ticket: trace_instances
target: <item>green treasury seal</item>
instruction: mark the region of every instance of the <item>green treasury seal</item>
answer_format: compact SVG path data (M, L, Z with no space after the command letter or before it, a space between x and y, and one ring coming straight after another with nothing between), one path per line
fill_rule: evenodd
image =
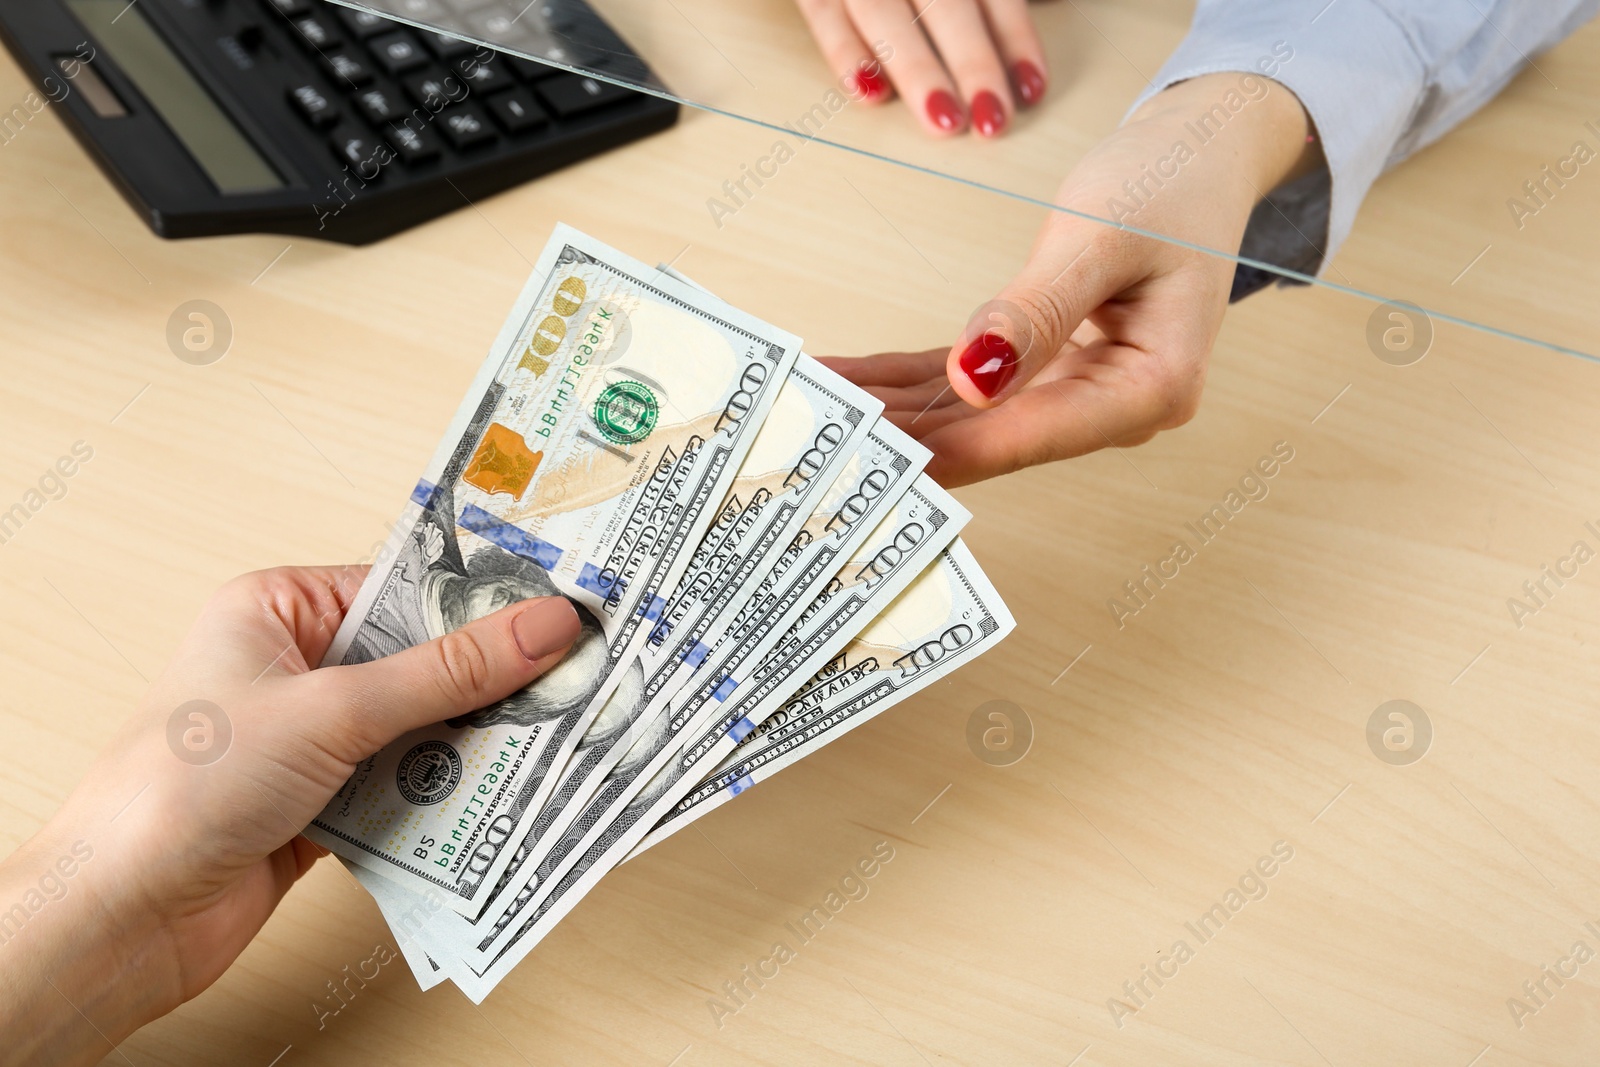
M593 418L602 435L614 443L624 445L637 443L648 437L658 422L659 405L654 393L646 386L633 380L623 380L605 388L595 402Z

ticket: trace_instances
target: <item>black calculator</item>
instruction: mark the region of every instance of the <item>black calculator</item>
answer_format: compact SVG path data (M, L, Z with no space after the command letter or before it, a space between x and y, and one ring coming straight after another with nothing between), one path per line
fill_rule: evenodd
M532 178L672 125L678 105L663 97L491 49L466 39L483 0L423 0L430 26L462 27L462 37L417 27L365 10L309 0L0 0L0 37L91 155L156 233L169 239L256 231L306 236L350 244L366 244ZM648 67L592 9L577 0L538 0L517 11L520 50L605 74L630 85L658 85Z

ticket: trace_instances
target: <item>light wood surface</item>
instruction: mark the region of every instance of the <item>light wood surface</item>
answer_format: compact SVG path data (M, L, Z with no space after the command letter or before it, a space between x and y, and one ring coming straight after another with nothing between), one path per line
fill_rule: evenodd
M1519 1028L1506 1005L1600 921L1599 561L1588 565L1518 629L1505 603L1600 522L1600 367L1442 322L1427 358L1400 369L1367 350L1368 301L1320 289L1257 295L1229 312L1198 418L1136 450L1104 452L960 491L975 517L965 537L1016 613L1020 628L998 651L724 808L608 879L479 1010L447 987L421 994L398 961L319 1031L314 1005L330 979L390 938L370 900L327 863L296 888L251 948L212 990L129 1040L108 1062L139 1064L1152 1064L1586 1064L1600 1045L1600 963L1589 963ZM817 353L943 344L1022 261L1040 209L813 146L719 230L704 205L724 179L770 146L770 132L691 112L678 128L364 250L262 236L163 244L150 236L50 115L0 150L0 287L7 311L0 407L0 506L8 506L79 439L95 456L0 552L0 719L9 757L0 771L0 847L12 847L49 817L220 582L253 567L359 559L384 535L554 222L562 219L647 259L666 259L747 310L802 333ZM1523 78L1459 133L1379 184L1338 267L1368 286L1600 351L1591 188L1575 185L1535 241L1503 248L1496 181L1536 170L1594 108ZM896 851L855 901L720 1028L707 1005L881 840ZM1295 450L1269 487L1121 628L1106 607L1281 440ZM1064 80L1061 100L1020 130L1082 143L1115 122L1137 82ZM197 297L223 306L236 333L230 354L208 368L179 363L164 340L172 309ZM1367 746L1368 717L1390 699L1414 700L1432 721L1432 747L1409 767L1381 762ZM1011 700L1033 723L1033 747L1011 767L979 761L964 738L975 708ZM1143 64L1176 39L1119 40L1141 20L1182 29L1177 5L1069 5L1043 7L1053 19L1090 18ZM1294 853L1208 942L1187 930L1281 841ZM1107 1005L1183 939L1194 954L1119 1027ZM1539 60L1545 72L1594 70L1593 32ZM1088 71L1115 63L1103 43L1066 42ZM2 64L0 100L22 96L21 75ZM1450 280L1485 243L1495 251L1453 288Z

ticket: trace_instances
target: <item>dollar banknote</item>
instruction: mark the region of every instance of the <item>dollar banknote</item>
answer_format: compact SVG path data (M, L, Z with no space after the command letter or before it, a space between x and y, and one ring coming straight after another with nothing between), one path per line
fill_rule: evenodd
M1013 618L965 545L959 539L922 573L833 660L732 750L711 774L672 807L627 857L632 859L749 788L867 722L904 699L983 654L1006 637L1015 626Z
M562 813L581 805L634 741L637 724L652 699L677 690L715 647L735 615L828 492L840 472L862 448L882 409L881 402L803 354L788 375L716 515L632 667L644 684L615 691L587 729L541 809L520 840L486 907L491 915L496 897L507 888Z
M448 903L437 888L429 886L424 893L411 890L361 866L340 858L341 862L357 882L372 895L395 939L396 944L422 990L428 990L452 977L437 961L441 958L453 962L447 954L437 950L430 952L429 927L428 921L435 912L447 912Z
M872 617L889 605L954 539L969 516L965 509L931 480L920 476L830 579L820 593L739 682L725 691L723 700L708 702L674 734L669 744L652 746L654 753L626 783L612 778L569 828L541 868L542 877L484 951L464 957L469 976L454 971L450 977L472 999L479 1001L617 864L621 862L667 812L794 691L848 645Z
M725 636L689 675L688 686L681 683L658 693L623 739L629 744L600 765L578 759L572 766L589 772L591 780L569 778L539 813L483 912L472 923L455 914L433 914L431 936L447 955L487 965L494 940L516 921L554 865L568 854L551 855L563 842L562 830L586 812L590 797L602 788L619 797L638 782L651 762L659 764L676 738L700 709L712 702L737 666L774 646L828 584L833 572L874 531L874 525L914 484L929 455L925 449L888 422L880 422L869 428L861 443L844 453L837 472L777 560L762 566L756 588L743 588L724 610L731 618L716 625Z
M574 601L583 624L581 637L560 664L521 692L467 717L414 732L361 764L306 834L341 856L419 892L435 886L462 915L480 911L585 729L615 692L643 688L639 657L799 355L799 339L569 228L560 226L548 244L388 543L385 565L372 570L324 662L359 663L426 641L518 599L559 593Z
M478 922L480 935L471 946L459 946L469 962L487 960L493 940L504 935L572 844L567 828L577 820L595 818L592 811L609 810L654 772L694 718L707 706L723 703L740 683L739 675L771 650L828 584L835 571L870 536L879 520L913 487L930 455L925 448L885 420L878 420L859 449L852 453L782 554L770 564L758 585L727 609L733 616L720 642L679 688L659 693L642 712L630 746L610 768L596 768L594 779L574 791L589 801L558 810L548 807L541 817L549 826L532 846L507 888L483 911Z

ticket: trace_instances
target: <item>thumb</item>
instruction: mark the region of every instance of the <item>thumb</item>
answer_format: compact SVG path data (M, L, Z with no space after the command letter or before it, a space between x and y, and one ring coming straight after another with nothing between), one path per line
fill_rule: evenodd
M1022 389L1028 381L1062 351L1071 347L1073 333L1090 313L1137 279L1138 261L1126 254L1125 234L1066 216L1048 223L1024 269L996 297L976 310L947 357L946 374L953 390L966 402L977 408L991 408Z
M327 668L312 673L333 687L332 704L342 710L344 721L365 757L406 732L480 709L523 688L556 664L580 636L581 622L572 604L562 595L525 600L469 623L437 639L371 662Z

